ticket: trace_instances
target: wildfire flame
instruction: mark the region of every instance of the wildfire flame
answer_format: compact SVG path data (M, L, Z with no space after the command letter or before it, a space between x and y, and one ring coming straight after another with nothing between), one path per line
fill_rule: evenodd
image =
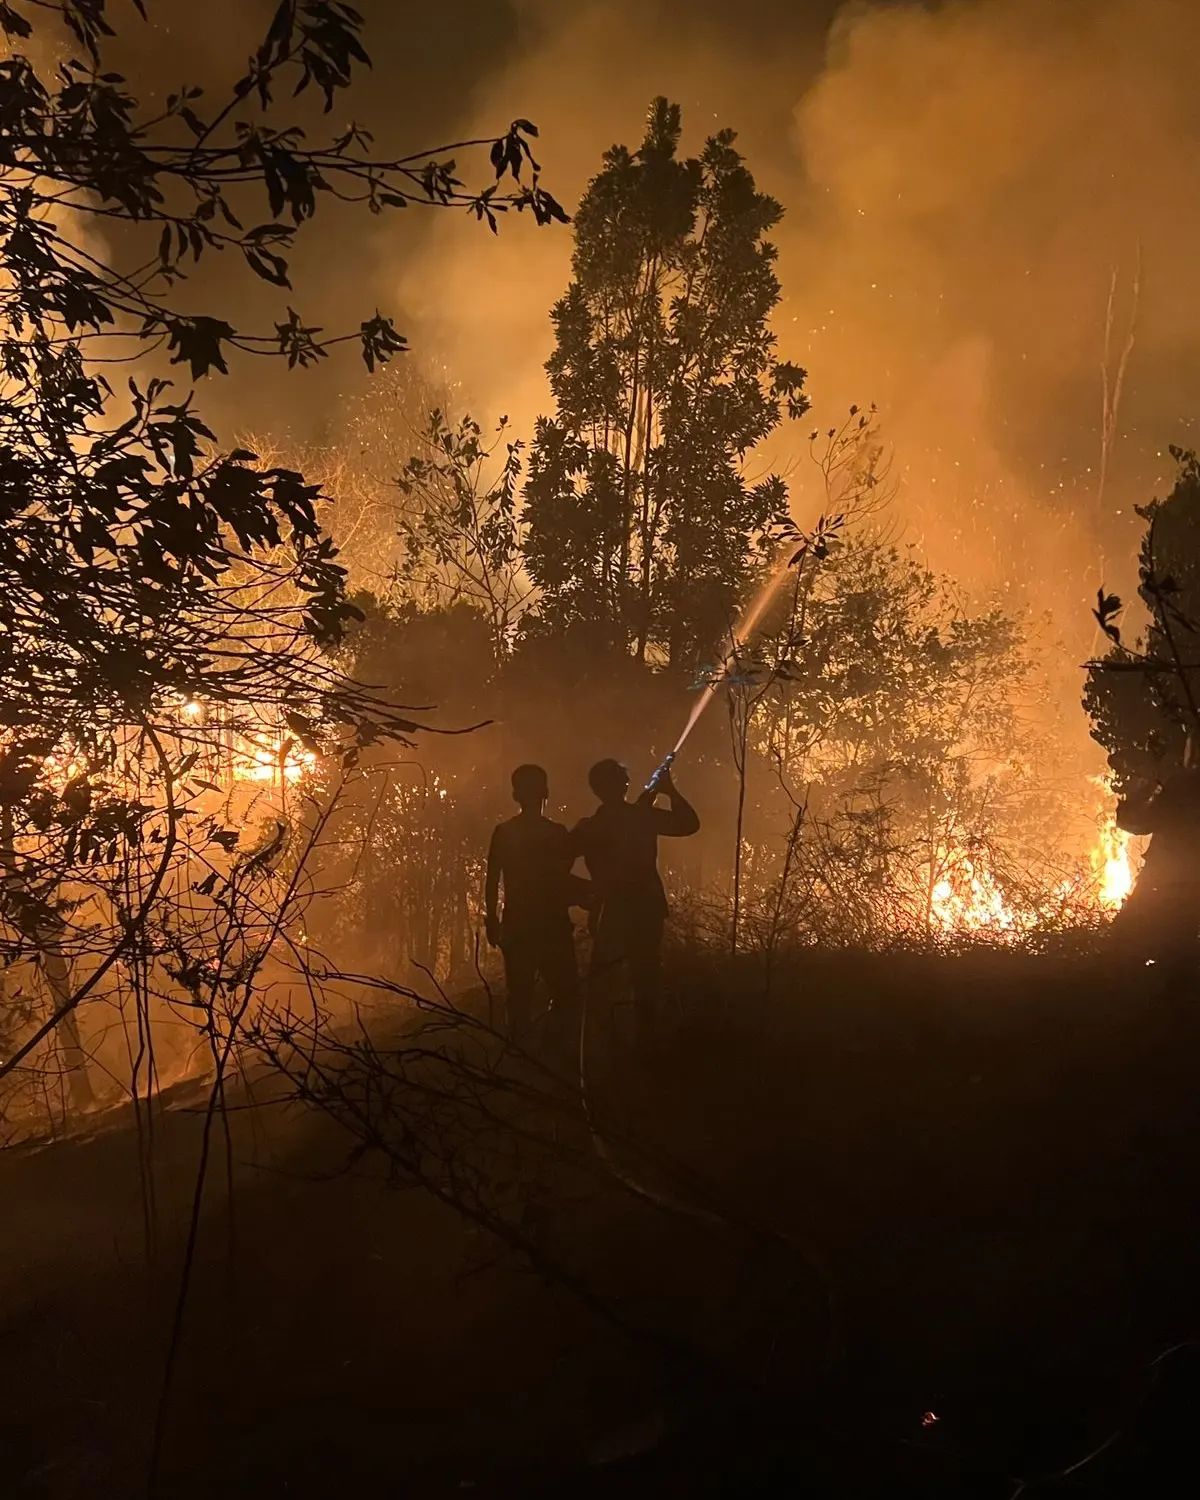
M265 725L255 730L239 729L232 737L234 745L227 765L234 781L296 783L316 767L317 755L299 745L294 738ZM208 706L194 697L179 699L178 712L181 721L191 728L202 726L219 727L219 718L216 725L211 724Z
M991 875L978 859L964 852L949 863L949 870L934 884L930 897L930 925L934 931L943 935L978 932L1006 933L1027 925L1009 903Z
M280 737L270 739L245 737L243 744L233 758L233 773L236 779L257 782L267 782L280 779L294 784L314 768L317 758L314 753L304 749L289 738Z
M940 864L942 872L929 894L929 929L940 936L979 934L996 937L1015 936L1036 928L1042 913L1020 904L1003 889L990 870L983 855L962 850L950 851ZM1135 879L1134 854L1130 836L1117 826L1113 810L1105 811L1094 846L1088 851L1086 871L1081 875L1064 881L1047 893L1047 911L1057 906L1089 909L1109 916L1118 911L1133 890Z
M1099 905L1107 911L1116 911L1121 907L1133 889L1134 879L1130 847L1130 836L1117 826L1114 817L1110 815L1101 829L1097 845L1092 852L1092 868L1096 872Z

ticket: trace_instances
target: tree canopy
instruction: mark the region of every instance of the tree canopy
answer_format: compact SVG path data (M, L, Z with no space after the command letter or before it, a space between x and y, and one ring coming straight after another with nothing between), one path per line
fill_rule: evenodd
M541 591L539 620L550 631L580 627L618 649L686 664L704 657L727 630L764 526L786 509L786 487L777 476L749 479L745 460L782 419L807 410L803 369L778 360L769 318L780 296L775 247L766 237L783 213L778 203L759 192L727 129L710 137L697 157L680 158L680 108L659 97L650 108L644 140L636 152L619 145L609 150L577 209L572 282L551 312L557 345L547 367L556 411L538 421L526 488L528 568Z

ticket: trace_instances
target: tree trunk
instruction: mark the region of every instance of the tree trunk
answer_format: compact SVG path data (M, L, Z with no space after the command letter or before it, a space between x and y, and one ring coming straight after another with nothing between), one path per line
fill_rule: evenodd
M655 344L654 335L659 309L658 264L656 259L651 264L646 302L646 312L649 322L649 334L645 378L645 411L639 445L640 450L639 465L641 476L641 558L636 659L641 663L645 660L651 621L653 562L656 528L652 521L649 460L652 448L653 432L655 380Z
M66 1070L72 1103L75 1109L82 1111L94 1106L95 1097L88 1069L88 1057L83 1047L79 1028L77 1010L71 1009L63 1015L58 1027L58 1036L62 1061ZM69 1000L72 987L70 965L58 949L49 943L43 950L43 964L48 986L52 1011L57 1011Z
M782 923L782 915L796 850L806 809L804 804L795 809L786 844L784 862L770 924L765 958L764 997L769 1000L771 996L774 973L774 959L779 940Z
M742 846L746 784L746 751L748 740L748 721L739 722L735 699L732 690L730 699L735 741L735 762L738 774L738 792L735 837L731 933L731 955L736 956L738 950L741 900Z
M619 561L619 575L617 579L617 622L623 647L627 649L628 639L628 575L631 558L631 546L633 525L632 492L634 466L633 461L633 442L640 392L640 349L635 353L628 419L624 434L622 513Z

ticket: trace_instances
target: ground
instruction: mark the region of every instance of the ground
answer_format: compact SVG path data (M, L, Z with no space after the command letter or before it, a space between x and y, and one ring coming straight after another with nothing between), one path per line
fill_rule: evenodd
M234 1113L233 1218L219 1148L168 1411L158 1494L184 1500L210 1497L788 1494L917 1496L1171 1493L1162 1477L1184 1455L1200 1373L1190 1343L1200 1316L1193 1250L1200 1221L1188 1009L1098 960L974 953L955 957L831 955L795 961L764 1004L752 968L679 961L668 1035L650 1066L600 1065L594 1102L697 1178L616 1151L592 1166L632 1180L559 1224L554 1245L616 1321L490 1249L490 1241L420 1191L389 1188L369 1154L347 1169L346 1139L319 1114L277 1107ZM161 1383L200 1129L196 1095L174 1097L156 1124L157 1239L148 1271L135 1133L119 1115L89 1139L0 1155L0 1281L4 1358L0 1373L0 1454L5 1494L63 1500L144 1495L148 1444Z

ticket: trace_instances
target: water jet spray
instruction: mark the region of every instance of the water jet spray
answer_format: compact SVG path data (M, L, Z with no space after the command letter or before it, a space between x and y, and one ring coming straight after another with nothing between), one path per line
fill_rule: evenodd
M731 641L718 670L710 678L700 693L674 747L655 770L646 784L645 791L653 795L721 685L730 678L737 657L788 575L797 555L786 555L750 602L731 632Z

